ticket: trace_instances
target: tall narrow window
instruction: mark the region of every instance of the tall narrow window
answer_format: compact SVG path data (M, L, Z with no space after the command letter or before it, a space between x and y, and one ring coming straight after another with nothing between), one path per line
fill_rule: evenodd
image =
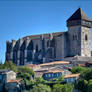
M38 45L36 45L36 52L38 52Z
M73 34L73 41L75 37L74 36Z
M73 35L73 40L77 40L77 35Z
M49 39L47 42L47 47L49 47Z
M77 40L77 35L75 35L75 40Z
M87 35L85 35L85 39L87 42L88 38Z

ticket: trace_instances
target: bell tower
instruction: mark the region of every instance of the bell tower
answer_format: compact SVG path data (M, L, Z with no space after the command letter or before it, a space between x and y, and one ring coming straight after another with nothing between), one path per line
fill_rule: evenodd
M81 8L79 8L67 21L68 32L69 36L69 43L70 41L69 48L69 56L75 56L76 55L86 57L90 57L91 55L91 33L90 29L92 28L92 20L85 14Z

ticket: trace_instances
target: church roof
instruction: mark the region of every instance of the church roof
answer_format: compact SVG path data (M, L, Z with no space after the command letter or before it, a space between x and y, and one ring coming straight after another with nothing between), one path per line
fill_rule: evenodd
M78 10L77 8L77 10L67 21L80 20L84 20L91 21L91 20L84 12L80 7Z
M61 32L49 33L43 34L33 35L27 36L21 39L27 40L26 39L28 38L33 40L34 39L40 39L43 35L43 38L49 38L52 34L53 37L57 37L60 36L66 32L65 30L65 32Z

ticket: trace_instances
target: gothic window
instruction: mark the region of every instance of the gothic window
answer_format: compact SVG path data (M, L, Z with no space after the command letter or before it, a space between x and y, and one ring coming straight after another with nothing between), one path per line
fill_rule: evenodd
M36 52L38 52L38 45L36 45Z
M32 50L32 52L34 48L34 44L32 40L31 40L27 48L28 50Z
M48 55L48 58L52 58L52 49L50 47L47 51Z
M74 40L75 40L74 37L75 38L73 34L73 39Z
M27 52L27 62L30 62L32 59L32 53L29 49Z
M87 42L88 38L87 35L85 35L85 39Z
M77 40L77 35L75 35L75 40Z
M31 45L30 49L33 50L33 41L31 39Z
M51 41L50 47L54 47L55 45L55 41L54 37Z
M73 40L77 40L77 35L73 35Z
M49 47L49 39L47 42L47 47Z

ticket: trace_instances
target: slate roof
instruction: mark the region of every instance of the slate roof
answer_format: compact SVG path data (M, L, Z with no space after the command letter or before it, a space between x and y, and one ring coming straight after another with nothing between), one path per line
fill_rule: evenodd
M83 20L92 21L84 12L80 7L78 10L77 8L77 11L66 21L69 22L67 21L79 20Z

